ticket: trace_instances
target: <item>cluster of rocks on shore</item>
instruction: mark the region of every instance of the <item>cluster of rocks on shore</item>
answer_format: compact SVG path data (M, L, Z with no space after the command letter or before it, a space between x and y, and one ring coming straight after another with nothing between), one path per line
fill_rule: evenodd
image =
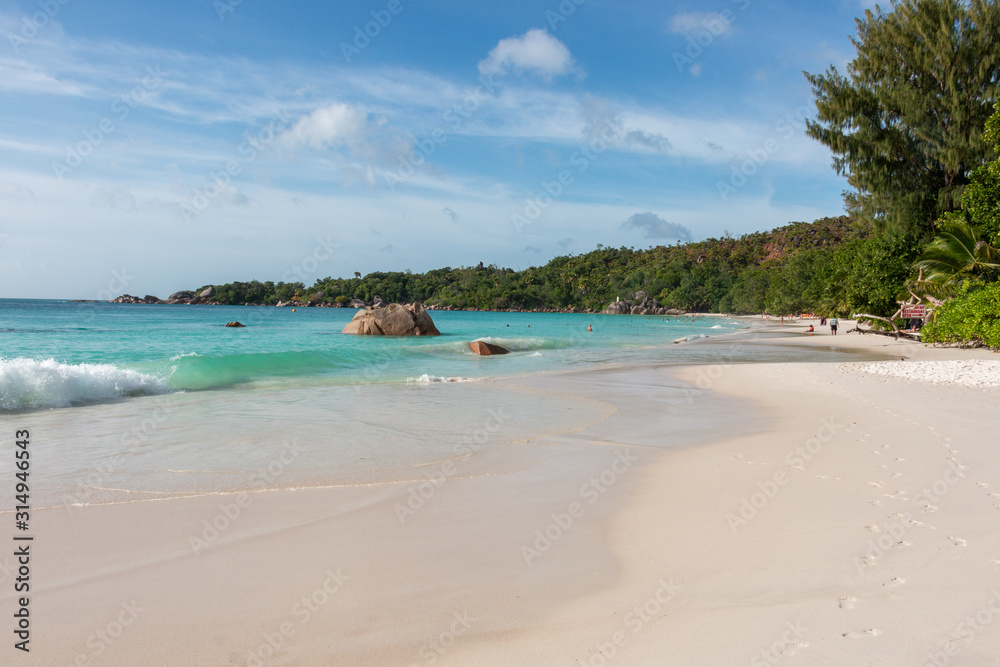
M214 286L209 286L201 291L196 295L191 291L181 291L173 293L165 300L152 295L148 295L141 297L125 294L118 297L109 302L114 303L143 304L211 304L209 299L217 294Z
M665 308L654 298L649 298L647 294L644 290L639 290L634 295L633 300L619 300L612 303L602 312L606 314L645 315L685 315L686 311L675 309L669 309Z

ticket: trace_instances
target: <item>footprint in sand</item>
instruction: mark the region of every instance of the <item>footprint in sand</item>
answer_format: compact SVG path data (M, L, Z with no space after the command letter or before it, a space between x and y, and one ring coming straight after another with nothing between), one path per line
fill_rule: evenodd
M939 509L938 507L931 504L929 504L924 507L922 511L926 513L935 512Z
M898 457L895 460L895 461L900 462L902 462L906 460L906 459Z
M874 500L870 501L870 504L872 504L875 506L881 506L881 502L877 500Z
M883 584L883 587L895 587L906 583L905 579L898 577L893 577L890 581Z
M871 532L879 532L880 530L879 526L876 524L872 524L874 525L869 525L865 527Z
M963 546L961 547L967 546L967 541L964 539L952 536L948 538L953 541L954 545L959 546Z
M844 633L842 637L849 638L860 638L864 637L877 636L881 634L880 630L872 628L867 630Z
M877 455L881 455L881 452L873 450L870 453Z
M839 607L843 609L853 609L856 601L856 598L852 596L846 596L839 599Z
M890 477L894 478L903 476L903 473L895 472L890 475Z
M982 482L978 482L977 485L983 488L988 488L990 484Z
M808 647L808 643L799 641L797 641L790 644L783 649L780 653L781 656L786 657L794 656L798 650L798 649Z
M992 497L1000 497L1000 493L994 492L990 492L988 495Z
M882 482L874 481L865 482L870 486L877 488L881 488L884 484Z
M879 466L881 469L888 470L889 468L887 465L883 464L882 464Z

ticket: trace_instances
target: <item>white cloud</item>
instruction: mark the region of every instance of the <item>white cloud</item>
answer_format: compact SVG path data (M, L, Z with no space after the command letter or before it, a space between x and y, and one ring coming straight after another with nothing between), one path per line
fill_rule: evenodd
M335 147L355 142L366 133L367 115L364 111L351 105L336 102L328 106L317 109L307 116L302 117L282 135L282 141L291 146L306 146L317 149L328 147Z
M395 167L402 156L406 156L412 151L414 138L412 134L390 125L386 116L373 116L360 106L336 102L318 108L298 120L279 137L279 145L288 149L306 147L318 150L331 149L335 161L339 166L346 185L358 182L373 186L376 180L372 166Z
M0 58L0 92L74 96L82 96L90 92L87 87L76 82L62 80L48 72L19 60Z
M679 12L671 19L669 27L671 32L688 36L693 36L705 31L714 36L729 36L732 32L732 14L726 15L719 12Z
M668 240L678 240L684 242L690 242L694 239L691 230L683 225L667 221L652 212L636 213L620 224L622 230L638 230L644 232L645 239Z
M590 140L604 134L608 127L614 128L618 137L617 146L623 149L635 149L641 151L651 151L665 154L671 152L672 144L661 132L648 132L639 127L626 126L616 105L605 99L587 94L581 101L584 119L583 135Z
M483 75L504 74L513 71L534 72L548 81L557 76L568 74L576 69L573 58L568 48L560 41L544 30L535 28L530 30L520 37L512 37L500 40L498 44L478 66L479 70Z

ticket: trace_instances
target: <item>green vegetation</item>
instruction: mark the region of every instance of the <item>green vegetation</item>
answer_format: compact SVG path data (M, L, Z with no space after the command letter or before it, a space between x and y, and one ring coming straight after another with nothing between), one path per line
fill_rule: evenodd
M935 317L922 329L922 338L927 342L985 346L996 349L1000 347L1000 283L994 282L986 286L970 289L963 294L939 307L935 313Z
M966 210L964 218L953 218L943 222L938 236L928 244L923 253L914 266L921 272L920 284L941 296L954 296L955 289L971 280L983 283L995 280L1000 270L1000 252L988 243L980 239L971 214Z
M216 286L216 294L210 301L227 304L269 304L293 300L339 306L354 298L370 302L377 296L389 302L422 302L443 307L489 310L579 309L601 310L618 297L628 299L641 289L668 307L688 310L742 313L769 312L782 315L807 311L846 314L850 308L861 306L891 313L893 293L868 295L866 285L873 280L882 291L887 276L901 284L912 257L901 259L895 255L897 247L871 235L869 228L846 217L820 219L813 223L796 222L772 231L643 250L601 247L587 254L556 257L545 265L520 271L494 266L443 268L422 273L402 272L378 272L352 278L322 278L307 288L303 283L239 282ZM879 308L868 305L873 298L889 304ZM880 269L873 279L872 266ZM849 286L846 295L837 291Z
M855 190L844 195L850 212L879 230L926 238L934 234L936 220L944 213L955 210L971 171L982 165L992 152L983 139L983 129L998 91L1000 64L1000 5L990 0L893 0L891 10L875 9L857 21L856 58L848 65L846 77L832 67L823 75L806 75L816 95L818 122L809 122L808 134L833 150L835 168ZM991 184L995 187L997 174L993 171Z

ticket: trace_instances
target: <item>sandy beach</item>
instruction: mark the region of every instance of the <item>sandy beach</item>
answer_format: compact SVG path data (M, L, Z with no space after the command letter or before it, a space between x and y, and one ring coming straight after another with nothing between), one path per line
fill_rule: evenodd
M839 336L803 334L804 325L773 327L779 337L707 343L737 347L744 357L759 345L845 350L843 363L724 363L709 366L620 368L495 380L510 391L560 393L581 413L578 428L427 467L426 475L406 483L299 490L41 511L34 518L38 533L33 548L32 653L10 664L35 665L852 665L1000 665L1000 452L995 441L1000 403L993 352L928 348L916 343L844 333L854 326L844 321ZM954 360L990 366L971 386L934 383L933 364L910 374L905 365ZM860 371L877 356L900 363L878 375Z

